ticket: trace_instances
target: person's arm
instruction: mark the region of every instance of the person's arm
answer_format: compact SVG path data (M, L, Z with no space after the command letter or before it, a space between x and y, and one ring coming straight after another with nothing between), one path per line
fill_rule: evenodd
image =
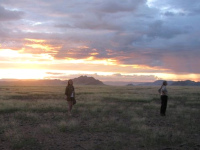
M73 96L75 99L75 88L73 86Z
M68 87L66 87L65 92L66 97L68 94Z

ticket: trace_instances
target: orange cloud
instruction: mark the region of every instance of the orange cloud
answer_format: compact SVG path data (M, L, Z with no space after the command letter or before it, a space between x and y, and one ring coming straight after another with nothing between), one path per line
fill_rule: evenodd
M169 69L162 68L158 67L152 67L145 65L138 65L134 64L136 65L130 65L122 64L118 66L125 67L131 67L135 69L139 69L152 70L158 70L165 71L169 71Z
M50 50L54 49L46 45L45 46L40 44L32 44L28 45L28 44L25 46L29 46L29 47L42 49L48 51L52 51Z
M88 57L84 59L79 59L67 58L64 60L59 60L66 63L71 63L75 64L77 63L88 64L92 64L107 65L117 65L116 63L117 61L113 59L95 59L94 56L89 56L91 57Z
M27 39L27 38L24 40L32 42L30 43L25 44L25 46L30 47L36 49L40 49L44 50L48 52L52 52L51 53L53 52L54 53L58 51L56 50L61 48L61 46L56 47L49 44L46 44L47 41L46 40L38 39L40 40L36 39Z
M92 52L94 53L90 53L90 55L94 56L100 54L96 52Z
M76 48L81 49L88 49L90 47L86 46L79 46Z
M46 41L44 40L32 39L25 38L27 39L24 40L29 41L38 43L42 43Z

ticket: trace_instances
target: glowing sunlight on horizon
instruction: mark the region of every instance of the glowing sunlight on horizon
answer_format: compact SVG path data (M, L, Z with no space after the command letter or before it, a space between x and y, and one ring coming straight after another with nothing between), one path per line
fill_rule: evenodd
M110 77L114 76L119 73L122 77L118 80L123 80L124 77L132 77L132 80L134 80L134 76L155 76L154 80L158 79L175 80L183 80L188 78L198 82L199 78L197 74L179 74L179 75L171 73L161 73L164 71L168 71L168 69L156 67L152 67L145 65L132 65L120 64L117 60L113 59L96 59L95 56L99 53L93 53L88 57L84 59L76 59L68 57L63 59L56 59L51 55L46 53L38 54L25 53L24 49L19 51L8 49L0 49L0 58L4 58L4 61L0 60L0 62L6 66L10 64L11 65L15 65L15 68L10 68L0 69L0 79L57 79L67 79L71 75L79 75L83 74L88 75L96 75ZM87 67L87 65L96 66L96 65L99 67L95 70L89 68L88 71L84 71L83 67ZM145 73L140 70L153 70L157 71L156 73L152 72ZM103 71L105 67L112 67L107 71ZM49 65L57 65L53 67L48 68ZM132 69L136 71L133 74L130 70ZM39 40L36 42L43 42L43 40ZM78 67L77 69L77 65L82 66L82 67ZM117 71L113 68L118 68ZM52 71L52 74L47 73Z

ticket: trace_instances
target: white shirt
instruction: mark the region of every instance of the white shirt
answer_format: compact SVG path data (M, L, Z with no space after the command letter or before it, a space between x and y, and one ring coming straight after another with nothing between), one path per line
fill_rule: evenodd
M168 95L168 93L167 89L165 85L163 85L161 89L161 95Z

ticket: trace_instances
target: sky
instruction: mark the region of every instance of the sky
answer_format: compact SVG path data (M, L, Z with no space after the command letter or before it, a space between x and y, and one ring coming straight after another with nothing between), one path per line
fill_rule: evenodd
M164 80L187 80L200 81L200 27L200 0L55 0L16 0L0 0L0 79L60 79L65 80L83 75L92 76L103 81L122 81L145 82L150 82L161 79Z

